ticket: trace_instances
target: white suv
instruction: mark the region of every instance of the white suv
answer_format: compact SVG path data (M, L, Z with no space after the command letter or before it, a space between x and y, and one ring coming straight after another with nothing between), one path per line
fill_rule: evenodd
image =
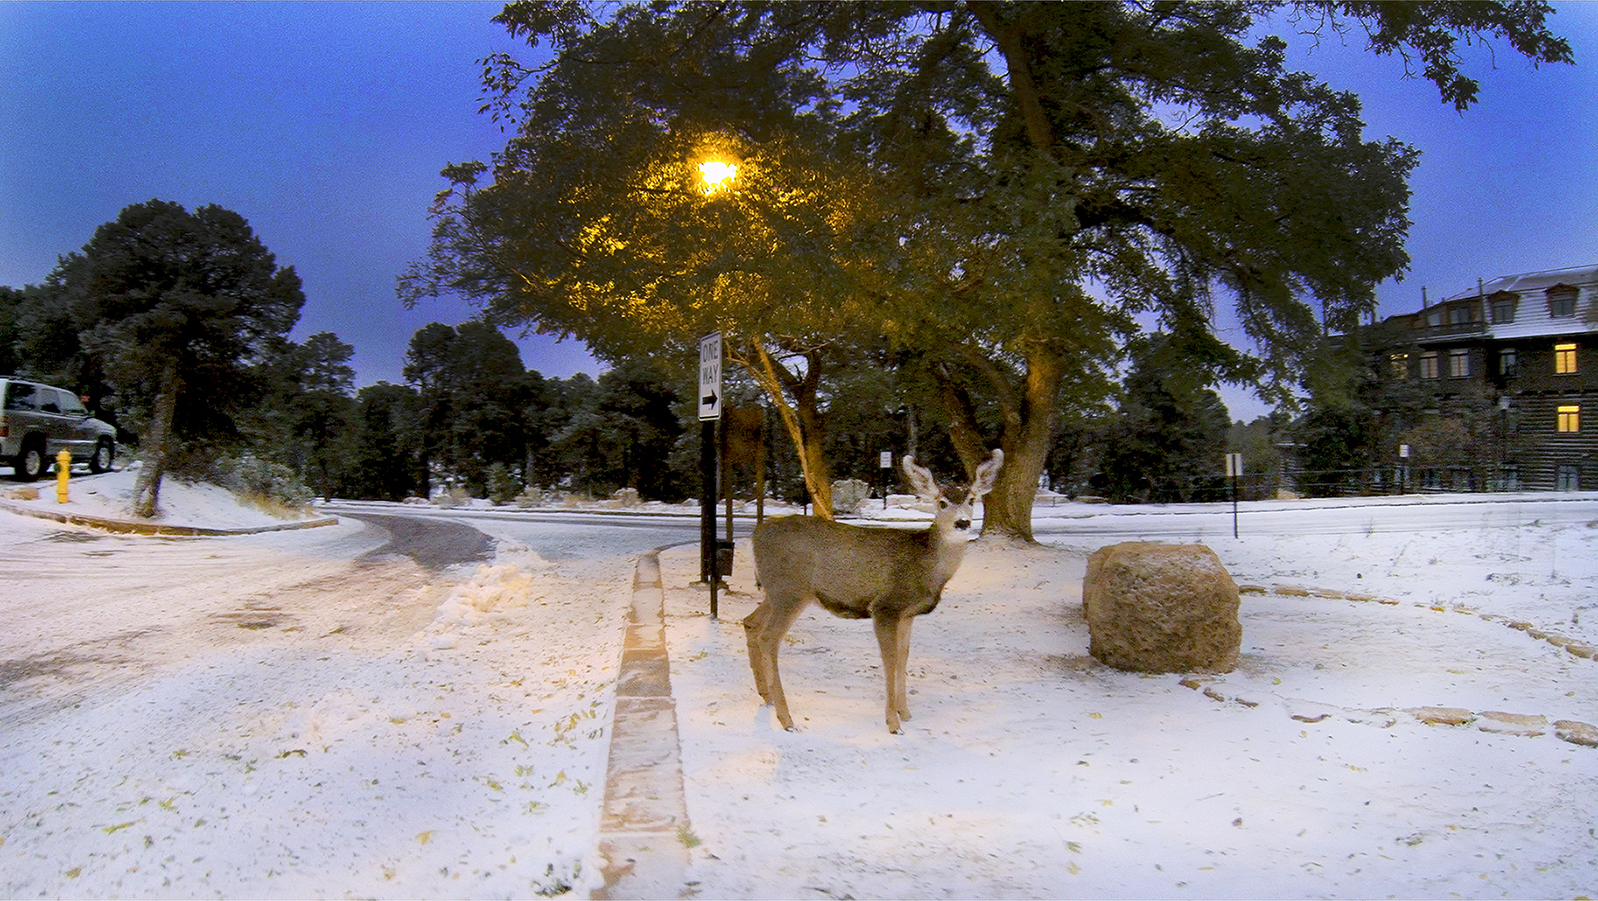
M35 480L45 472L62 449L68 450L75 462L86 462L93 473L110 470L116 451L114 426L90 416L77 396L71 392L35 382L0 376L0 463L13 466L17 477L25 481Z

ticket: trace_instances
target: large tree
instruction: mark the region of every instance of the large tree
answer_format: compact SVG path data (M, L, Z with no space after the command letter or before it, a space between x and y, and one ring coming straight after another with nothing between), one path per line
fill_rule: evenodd
M122 399L137 411L144 462L135 487L134 513L146 517L155 515L162 476L186 443L233 430L232 415L260 395L252 368L284 343L305 301L300 281L292 267L281 267L240 214L211 204L190 212L173 202L153 200L124 208L115 221L101 225L81 251L63 258L49 282L62 309L69 310L84 351L97 362Z
M625 5L604 19L578 4L511 3L498 18L514 34L553 47L550 63L531 67L505 54L486 60L487 109L516 121L517 133L494 162L447 169L457 188L441 198L433 255L410 274L410 297L447 289L471 294L497 314L584 339L613 355L686 341L714 326L735 331L751 369L793 421L836 355L861 333L922 351L943 386L956 446L970 469L993 438L968 400L988 396L998 403L1006 469L986 502L988 531L1028 539L1032 498L1061 413L1075 386L1099 381L1116 344L1140 322L1157 321L1196 366L1226 378L1282 385L1301 368L1321 328L1347 326L1374 303L1374 284L1405 269L1406 179L1417 154L1398 140L1365 140L1357 97L1285 68L1285 42L1270 31L1363 29L1374 53L1403 53L1460 109L1474 100L1474 82L1462 73L1458 42L1497 36L1534 61L1569 62L1570 47L1547 30L1543 2L1381 4L1007 3L938 3ZM742 162L732 203L710 203L693 191L693 164L716 152ZM1262 353L1247 355L1219 341L1212 327L1217 302L1230 302ZM786 383L770 362L772 348L793 355ZM796 445L813 440L795 421Z
M1131 348L1132 366L1124 382L1117 414L1105 436L1096 486L1112 499L1146 502L1189 502L1203 497L1214 486L1216 466L1226 443L1230 422L1225 405L1215 391L1206 387L1203 374L1192 371L1165 335L1156 335L1134 340Z
M406 358L404 377L418 391L425 465L462 480L477 496L485 493L488 468L495 462L514 468L524 464L528 438L528 409L530 376L521 359L519 349L495 327L480 321L467 321L455 327L433 322L414 333Z

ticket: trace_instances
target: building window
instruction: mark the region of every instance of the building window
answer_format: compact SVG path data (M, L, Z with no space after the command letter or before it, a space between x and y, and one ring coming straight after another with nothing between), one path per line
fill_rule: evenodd
M1462 325L1470 323L1473 319L1472 315L1473 311L1470 306L1461 305L1449 308L1448 313L1448 321L1450 325Z
M1522 489L1519 465L1515 463L1505 463L1501 469L1501 478L1500 491L1518 491Z
M1580 431L1580 405L1560 405L1557 410L1557 432L1562 433L1576 433Z
M1514 323L1516 307L1516 295L1498 295L1491 300L1491 314L1494 323Z
M1409 355L1406 353L1395 353L1390 355L1390 370L1393 377L1400 380L1409 378Z
M1449 378L1461 378L1470 376L1470 353L1468 349L1454 349L1449 351Z
M1563 491L1579 491L1581 487L1580 466L1572 464L1559 464L1556 468L1556 490Z
M1506 378L1514 378L1518 372L1518 360L1517 351L1512 348L1499 349L1497 358L1498 362L1497 369L1499 375Z
M1577 345L1572 343L1555 344L1555 374L1575 374L1577 370Z
M1440 371L1439 366L1440 360L1439 353L1435 351L1429 351L1422 354L1421 359L1421 379L1439 379Z
M1577 295L1577 289L1567 286L1559 286L1548 290L1550 317L1555 318L1569 318L1575 315Z
M1431 308L1426 313L1426 323L1428 327L1438 327L1442 325L1442 312L1441 308Z

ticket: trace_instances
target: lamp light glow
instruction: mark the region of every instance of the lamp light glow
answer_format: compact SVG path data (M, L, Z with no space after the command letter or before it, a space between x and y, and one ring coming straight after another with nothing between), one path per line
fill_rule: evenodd
M698 168L706 184L706 192L713 192L725 188L736 177L738 166L734 164L712 160L700 164Z

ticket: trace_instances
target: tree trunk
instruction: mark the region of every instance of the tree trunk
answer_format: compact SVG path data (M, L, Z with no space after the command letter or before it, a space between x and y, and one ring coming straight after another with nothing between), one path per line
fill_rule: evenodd
M161 481L170 457L173 440L173 424L181 384L175 360L168 360L162 374L160 391L156 399L152 419L147 453L136 482L132 500L133 513L140 518L151 518L156 514Z
M795 446L808 492L817 516L829 520L833 519L830 472L823 449L824 430L817 402L817 389L820 378L820 359L813 353L807 356L807 373L799 379L775 361L759 341L753 343L755 360L733 358L753 376L776 406L781 420Z
M1042 345L1028 353L1026 373L1019 391L1002 380L1002 373L995 369L987 370L998 391L1004 414L1000 445L1006 458L994 488L984 500L983 536L1030 543L1035 542L1031 522L1036 493L1059 419L1058 405L1062 365ZM974 410L968 395L953 383L946 371L935 373L951 420L951 438L970 476L977 464L989 456L976 423Z

